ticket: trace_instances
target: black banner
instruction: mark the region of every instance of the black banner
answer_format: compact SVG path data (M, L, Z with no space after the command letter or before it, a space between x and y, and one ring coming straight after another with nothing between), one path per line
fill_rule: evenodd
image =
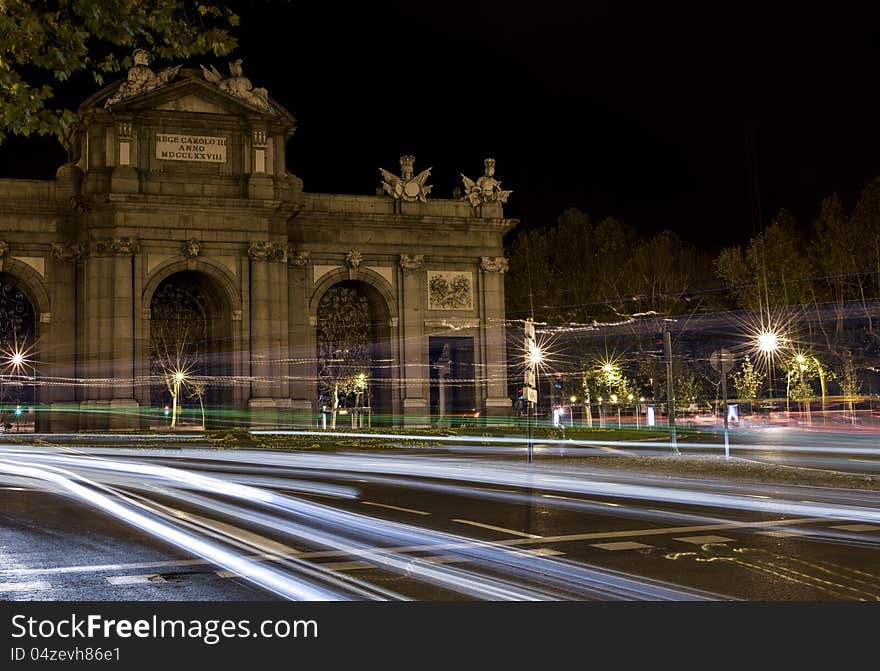
M476 664L475 651L497 663L514 661L517 668L527 661L541 662L540 669L561 658L618 663L628 669L633 662L679 665L691 660L717 661L747 652L763 663L776 654L788 667L795 658L816 662L817 644L839 664L871 642L878 612L876 605L831 603L687 603L683 604L567 603L234 603L0 602L1 669L31 668L43 664L135 668L181 669L187 661L198 661L198 668L236 668L241 665L272 664L282 660L319 663L323 669L347 662L436 668L437 661L454 662L467 669Z

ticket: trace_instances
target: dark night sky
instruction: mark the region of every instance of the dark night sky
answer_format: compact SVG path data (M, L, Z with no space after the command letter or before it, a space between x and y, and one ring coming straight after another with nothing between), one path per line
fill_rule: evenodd
M306 190L370 194L378 184L378 166L397 171L399 154L414 153L417 171L433 165L434 196L449 197L460 171L476 179L485 156L494 155L503 186L514 190L506 212L531 227L553 223L563 209L575 205L595 216L617 215L648 233L670 227L690 242L713 249L747 239L752 231L750 146L756 150L763 221L786 206L804 223L810 223L822 198L836 190L850 205L867 182L880 174L880 4L873 9L804 3L734 4L727 9L671 7L666 3L544 2L525 5L449 0L438 2L328 3L243 0L240 49L245 75L293 113L299 126L288 146L288 168L303 178ZM62 155L43 150L44 142L12 141L0 149L0 172L5 176L50 176ZM226 71L224 59L197 59ZM81 99L96 89L92 83L76 94Z

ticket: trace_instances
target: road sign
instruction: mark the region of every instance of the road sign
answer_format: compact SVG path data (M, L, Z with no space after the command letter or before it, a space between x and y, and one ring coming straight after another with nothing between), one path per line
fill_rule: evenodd
M735 363L735 357L733 353L725 348L714 351L709 358L709 362L713 369L718 372L725 373L729 372L733 367Z
M528 402L533 403L537 403L537 390L534 388L526 387L523 389L524 395L524 399Z
M535 381L536 383L535 373L533 369L529 368L524 372L524 385L528 387L535 388L536 386Z

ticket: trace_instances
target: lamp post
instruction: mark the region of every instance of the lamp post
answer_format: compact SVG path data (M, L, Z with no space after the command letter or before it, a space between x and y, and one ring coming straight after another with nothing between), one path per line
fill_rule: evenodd
M526 320L524 326L524 351L525 365L523 394L527 409L528 455L528 463L533 463L533 448L531 414L537 402L537 370L543 361L543 354L540 346L536 344L534 324L531 320Z
M186 373L181 370L175 370L171 376L172 406L172 418L170 428L174 429L176 426L178 410L178 399L181 387L186 379Z

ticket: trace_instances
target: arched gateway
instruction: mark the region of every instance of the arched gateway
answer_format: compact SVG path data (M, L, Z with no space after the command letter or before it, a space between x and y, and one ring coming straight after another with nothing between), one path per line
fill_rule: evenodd
M33 304L17 280L9 274L0 273L0 425L11 428L20 425L24 419L23 415L33 406L35 399L35 371L34 364L36 332L36 314Z
M476 407L484 415L509 413L504 327L503 235L517 223L502 215L505 197L488 160L485 176L464 182L466 198L433 198L428 171L414 171L414 156L401 157L400 175L383 169L382 195L376 195L376 176L364 175L364 195L306 193L301 180L286 170L286 147L295 129L295 118L235 68L227 78L214 71L179 68L153 69L141 53L136 72L98 92L82 105L71 135L71 160L48 182L0 180L0 265L27 274L29 284L46 288L39 305L23 300L25 287L3 277L7 309L15 310L24 339L39 339L38 386L47 429L143 428L160 424L170 395L162 373L170 362L184 366L191 381L206 384L202 399L211 425L317 426L335 391L337 410L355 408L377 421L423 425L438 421L441 404L432 401L432 379L443 344L462 361L450 383L467 388L446 407ZM184 399L184 418L200 405L191 394ZM480 160L470 156L467 163L442 168L453 174ZM0 320L7 341L12 322Z
M183 410L180 425L201 424L204 419L208 427L222 427L235 419L228 416L234 407L232 367L233 343L230 318L231 312L223 293L207 274L194 271L182 271L170 275L159 283L150 299L150 356L151 400L152 406L166 408L175 402L171 395L177 391L176 405ZM178 392L173 383L175 374L182 376Z

